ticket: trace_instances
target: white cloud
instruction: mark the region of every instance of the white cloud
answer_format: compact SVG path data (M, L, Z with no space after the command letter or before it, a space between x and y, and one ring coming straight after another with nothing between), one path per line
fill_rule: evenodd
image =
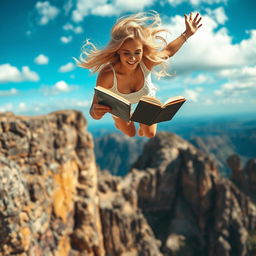
M30 70L31 69L27 66L23 66L25 67L22 67L22 71L21 73L23 81L27 80L28 81L38 81L39 79L39 77L37 73Z
M210 105L214 104L214 100L209 98L204 99L204 102L202 102L206 105Z
M85 16L89 15L93 9L99 5L101 6L103 5L108 1L104 0L96 0L92 1L82 0L78 0L77 3L76 8L72 13L72 20L76 22L81 22Z
M59 9L54 6L51 5L48 1L42 2L41 3L40 1L36 3L36 9L39 15L39 23L40 25L44 25L48 24L50 20L54 20L59 13L60 12Z
M184 83L190 85L194 85L207 83L208 84L213 82L213 78L209 76L207 76L203 74L200 74L195 77L189 77L184 80Z
M187 4L187 2L194 6L196 6L200 5L204 3L209 4L221 3L225 3L228 1L226 0L168 0L168 1L171 5L176 6L180 4L186 2Z
M31 69L27 66L23 66L21 71L17 70L19 69L9 64L2 64L4 65L0 65L0 83L16 82L31 81L37 81L39 80L39 76L36 72L29 70Z
M110 16L117 15L122 12L121 10L117 8L112 4L111 4L105 3L107 4L97 6L91 10L92 14L100 16Z
M60 101L61 100L56 100L55 97L48 97L47 100L43 101L37 101L21 102L16 104L10 103L0 106L0 112L4 112L9 111L13 112L16 114L34 115L38 115L48 113L62 109L77 109L83 111L88 109L90 105L90 102L86 100L80 101L75 98L64 98Z
M74 104L75 106L80 107L89 107L90 106L90 102L85 100L86 101L76 101Z
M221 96L229 95L235 96L239 96L242 94L247 93L252 94L253 92L256 93L256 66L252 66L254 67L246 67L239 69L233 69L223 70L218 73L218 74L221 78L225 78L229 81L221 85L220 89L215 91L215 94Z
M71 31L75 33L75 34L79 34L83 33L83 28L80 26L73 26L72 24L68 23L64 25L63 28L63 29L67 31Z
M54 86L54 88L61 92L66 92L70 91L70 87L69 86L66 82L62 80L63 81L58 81Z
M227 20L224 11L221 7L216 10L210 13L214 16L209 16L209 14L204 15L202 20L203 26L199 29L195 35L188 39L187 43L185 43L180 51L176 53L176 55L171 58L170 73L176 72L178 75L184 72L201 71L205 71L209 70L211 71L250 65L256 65L256 29L249 32L250 37L236 44L232 44L232 38L229 34L228 30L225 27L221 26L223 22ZM180 16L176 16L170 19L170 23L165 26L172 32L172 40L178 36L185 30L184 22L184 18Z
M27 110L27 106L26 103L22 102L20 102L18 106L19 111L26 111Z
M74 63L70 62L60 67L59 70L61 72L69 72L75 69L75 67Z
M74 28L72 24L68 23L64 25L63 28L63 29L67 31L72 30L74 29L72 28Z
M222 70L217 74L221 77L231 79L235 79L240 81L244 81L250 79L254 79L255 85L256 83L256 66L252 66L248 67L249 66L241 68L227 69Z
M38 55L35 59L34 62L39 65L45 65L49 63L49 58L46 56L42 54Z
M130 1L122 0L117 0L110 4L106 3L106 4L99 6L95 7L92 11L92 14L101 16L105 16L118 15L125 12L129 11L132 12L141 11L146 7L153 5L153 3L156 1L152 0L139 0L141 1L135 0L128 0Z
M65 5L64 3L64 7L63 7L65 11L65 14L68 15L70 11L73 7L73 1L72 0L68 0L66 3Z
M184 92L186 98L191 101L193 102L197 102L199 94L199 93L194 90L186 89Z
M134 12L143 11L147 7L153 6L156 0L128 0L130 1L124 0L116 0L112 1L104 0L96 0L92 1L84 0L77 0L76 7L72 13L72 20L75 22L79 22L83 21L84 17L85 17L91 14L101 16L112 16L119 15L126 12ZM184 0L163 0L159 3L162 5L168 3L173 6L175 6L187 2L191 5L196 7L202 4L207 4L209 5L219 3L226 3L228 0L188 0L190 1ZM222 13L217 11L215 14L218 19L223 20L224 18L222 15Z
M78 26L74 28L74 32L75 34L79 34L83 33L83 28L80 26Z
M225 23L228 19L228 18L223 7L219 7L215 9L211 9L207 8L206 11L209 17L210 17L215 20L218 24L225 24Z
M45 95L47 96L52 95L56 95L60 93L64 93L69 92L78 88L79 88L78 86L74 85L69 85L63 80L56 82L55 84L50 86L48 85L46 85L42 86L40 91Z
M77 2L76 9L73 11L72 16L73 21L77 22L81 22L84 18L86 16L90 14L101 16L109 16L118 15L122 13L130 11L134 12L137 11L141 11L146 7L153 5L153 4L156 0L129 0L131 1L123 0L116 0L111 3L108 2L110 1L104 0L98 0L92 1L82 0L78 0Z
M72 36L67 36L69 37L62 36L60 39L60 41L66 44L71 42L72 40Z
M8 90L0 90L0 96L9 96L14 95L18 93L18 90L14 88L12 88Z
M239 104L256 97L256 30L248 31L249 37L237 43L232 43L232 38L228 31L224 26L227 18L223 8L219 8L211 11L207 10L207 14L203 16L202 21L203 25L194 36L188 39L188 42L184 44L182 48L171 60L170 68L169 72L172 73L176 72L176 76L190 74L191 78L184 79L184 84L189 85L203 84L204 80L209 83L203 75L192 76L193 71L200 72L208 72L213 89L218 85L219 89L208 93L208 105L212 102L216 102L216 98L219 103L232 104ZM183 18L179 16L175 16L170 21L168 27L174 38L182 31L184 31L184 23ZM197 102L199 98L199 92L194 90L186 90L187 97L193 102ZM203 104L207 104L205 98Z
M12 103L7 103L7 104L0 106L0 112L2 112L13 111L14 107Z
M253 88L251 89L256 89L256 85L255 82L251 81L247 81L249 82L243 83L237 82L227 83L223 85L222 86L222 91L224 91L229 92L227 93L239 91L239 93L242 91L248 91L246 90Z

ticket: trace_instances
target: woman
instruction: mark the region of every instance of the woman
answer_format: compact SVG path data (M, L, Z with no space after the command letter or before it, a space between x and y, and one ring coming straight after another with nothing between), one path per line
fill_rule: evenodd
M140 13L124 17L118 20L112 29L110 42L103 50L99 50L91 43L87 41L84 47L92 46L93 50L89 52L82 51L81 62L77 63L83 68L90 69L94 72L99 71L96 85L101 86L114 92L120 95L128 100L132 103L137 103L142 96L155 96L155 88L151 80L151 71L157 65L161 65L162 69L158 73L159 76L167 75L164 68L167 59L175 54L189 37L193 35L202 24L200 24L201 18L198 13L194 18L191 12L188 18L185 14L185 31L177 38L168 44L160 34L166 30L161 27L161 20L159 15L154 11L149 13ZM116 127L125 134L131 137L136 136L136 128L132 121L128 122L112 115ZM90 109L90 115L97 120L101 119L107 112L112 111L109 107L99 104L95 95ZM143 124L139 124L138 135L150 138L155 136L157 128L157 123L150 126Z

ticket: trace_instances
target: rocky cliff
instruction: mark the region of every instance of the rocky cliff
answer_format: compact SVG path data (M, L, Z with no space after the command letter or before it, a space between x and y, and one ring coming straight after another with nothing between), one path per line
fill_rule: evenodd
M27 255L36 256L67 255L71 256L82 255L95 255L99 256L106 255L162 255L159 251L159 243L155 238L152 230L137 205L136 193L130 189L121 189L118 183L118 179L113 177L110 181L105 177L99 185L98 173L95 162L92 137L86 130L86 121L80 112L74 111L59 111L45 116L29 117L16 116L10 113L0 115L0 249L0 255Z
M121 256L158 256L163 255L204 256L253 255L256 251L255 242L256 208L249 196L239 190L238 186L220 176L211 159L186 141L176 135L163 132L147 142L140 157L129 174L122 178L113 176L107 172L100 172L96 169L92 137L87 131L86 121L79 111L59 111L45 116L29 117L16 116L10 113L0 114L0 255L62 256L92 255ZM255 165L251 165L250 173L255 173Z
M97 194L97 172L94 161L92 137L86 131L86 121L80 112L64 111L43 116L33 117L14 116L12 113L0 115L0 192L1 197L0 206L0 255L34 255L38 256L55 255L78 255L82 253L89 255L104 255L104 249L98 204L99 198Z
M179 255L224 256L233 255L256 255L256 242L255 238L256 222L256 207L252 200L247 196L232 182L220 176L211 159L190 144L174 134L166 133L161 133L147 143L141 156L134 166L138 169L134 171L141 176L137 184L139 206L147 219L158 239L162 240L162 250L165 255L174 255L175 250ZM247 167L248 172L256 174L255 160L251 160L250 168ZM255 188L255 179L250 179ZM147 170L142 172L138 170Z

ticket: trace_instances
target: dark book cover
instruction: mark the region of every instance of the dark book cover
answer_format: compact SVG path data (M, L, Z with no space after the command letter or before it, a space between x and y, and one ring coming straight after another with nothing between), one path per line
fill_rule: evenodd
M183 104L185 101L181 102L179 102L174 104L168 105L164 108L162 108L162 109L156 117L154 121L154 123L157 123L171 120Z
M131 104L128 104L120 100L109 94L102 91L97 90L97 88L95 88L95 94L98 100L98 103L103 105L108 106L112 109L110 112L112 114L123 119L123 120L128 121L130 120Z
M159 106L142 101L140 101L135 109L133 114L132 115L131 120L136 122L144 124L149 125L153 124L153 121L158 114L161 110L161 109Z
M137 122L142 123L148 125L152 125L152 124L171 120L176 113L183 104L185 101L175 103L162 108L163 107L153 104L142 101L140 101L132 115L131 120Z

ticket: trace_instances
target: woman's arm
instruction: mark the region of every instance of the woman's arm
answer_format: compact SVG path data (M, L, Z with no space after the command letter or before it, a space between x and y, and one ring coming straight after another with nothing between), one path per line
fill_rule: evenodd
M173 41L168 44L164 50L169 57L170 57L176 54L176 53L181 47L187 39L195 33L202 25L200 22L202 18L198 15L200 14L198 12L194 18L192 17L192 13L190 13L189 17L186 15L184 15L185 19L185 25L186 27L185 32L184 32L177 38Z
M94 95L93 99L89 112L90 114L93 119L98 120L102 118L106 113L111 111L111 109L110 107L99 104L98 103L97 97ZM111 88L113 83L111 75L113 76L112 73L114 72L109 72L108 70L104 69L105 70L101 70L98 76L96 84L97 86L101 86L107 89Z
M185 32L184 32L177 38L168 44L164 50L163 48L163 51L164 55L170 57L176 54L176 53L181 47L187 39L195 33L202 25L200 22L202 18L198 15L200 14L198 12L194 18L192 17L192 13L190 13L189 17L186 15L184 15L185 19L185 25L186 27ZM155 66L161 63L157 63L153 62L146 58L143 59L143 60L147 68L150 70Z

